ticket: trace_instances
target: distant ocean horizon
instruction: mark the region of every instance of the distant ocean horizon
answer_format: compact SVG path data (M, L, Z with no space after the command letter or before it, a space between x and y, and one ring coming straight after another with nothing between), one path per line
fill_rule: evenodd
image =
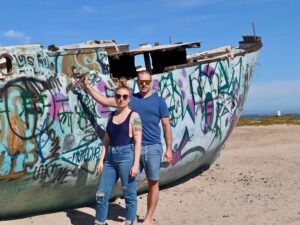
M265 118L273 116L275 116L278 114L270 113L271 114L267 113L245 113L241 115L241 118ZM300 113L281 113L281 116L299 116L300 118Z

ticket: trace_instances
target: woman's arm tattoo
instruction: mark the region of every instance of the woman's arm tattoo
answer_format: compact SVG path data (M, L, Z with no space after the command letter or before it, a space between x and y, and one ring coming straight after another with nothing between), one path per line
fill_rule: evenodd
M133 121L134 131L141 131L142 129L142 125L141 120L139 116L138 116L134 118Z

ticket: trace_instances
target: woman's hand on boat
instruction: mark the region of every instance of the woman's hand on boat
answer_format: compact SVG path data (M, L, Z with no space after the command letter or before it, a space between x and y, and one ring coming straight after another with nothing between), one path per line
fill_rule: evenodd
M88 78L88 74L86 74L85 73L84 78L82 82L83 88L86 89L88 88L90 84L89 83Z
M164 161L170 164L172 161L172 150L170 149L171 150L166 150L165 154L164 155Z
M99 175L101 175L103 171L103 166L104 168L103 162L104 161L100 160L97 167L97 171Z
M131 168L130 175L132 177L136 177L138 173L138 164L137 166L135 165Z

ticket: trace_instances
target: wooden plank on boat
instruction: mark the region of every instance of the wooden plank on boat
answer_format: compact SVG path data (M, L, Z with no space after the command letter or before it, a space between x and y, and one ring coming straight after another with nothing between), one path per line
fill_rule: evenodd
M98 40L94 41L89 41L82 43L68 45L60 46L58 47L60 51L62 51L67 50L65 51L71 50L90 49L101 49L105 50L109 53L114 53L119 52L128 51L129 47L129 44L118 44L113 40Z
M165 51L174 50L172 49L181 48L199 48L200 46L200 42L190 42L188 43L181 43L177 44L161 45L156 46L146 45L140 46L139 48L131 50L126 52L111 54L111 56L124 55L135 55L142 54L146 52Z
M69 45L61 46L60 48L64 50L69 50L86 49L96 49L103 48L103 49L107 47L114 47L118 46L114 43L105 43L103 44L79 44Z
M187 57L188 60L191 59L203 58L212 57L215 55L219 55L221 54L228 53L234 48L230 45L226 45L228 46L223 46L218 48L205 51L202 52L189 55Z
M205 58L190 58L186 64L182 64L174 66L165 67L164 70L164 72L172 71L173 70L188 67L194 66L200 64L205 64L214 62L219 61L225 60L229 58L233 58L238 55L242 55L247 53L243 50L239 49L232 49L230 53L221 54L221 51L217 56L216 54L210 55Z

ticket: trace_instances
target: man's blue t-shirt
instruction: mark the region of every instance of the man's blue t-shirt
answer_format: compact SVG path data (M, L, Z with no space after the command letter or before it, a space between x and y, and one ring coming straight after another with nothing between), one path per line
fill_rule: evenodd
M138 93L131 96L130 108L139 114L142 122L142 145L149 145L154 144L161 143L161 132L159 124L162 117L169 117L169 113L168 108L163 98L158 96L157 93L153 93L151 96L144 98Z

